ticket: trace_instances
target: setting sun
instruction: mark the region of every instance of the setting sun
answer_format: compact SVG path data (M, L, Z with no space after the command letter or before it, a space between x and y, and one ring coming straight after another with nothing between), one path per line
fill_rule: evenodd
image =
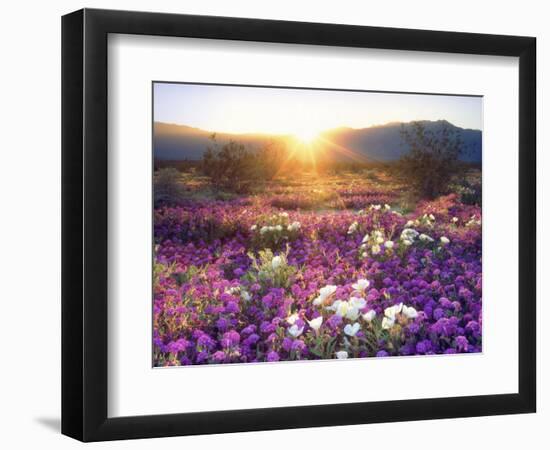
M319 138L320 132L319 130L316 130L312 128L305 128L305 127L300 129L293 132L292 134L300 141L305 144L312 144L315 140Z

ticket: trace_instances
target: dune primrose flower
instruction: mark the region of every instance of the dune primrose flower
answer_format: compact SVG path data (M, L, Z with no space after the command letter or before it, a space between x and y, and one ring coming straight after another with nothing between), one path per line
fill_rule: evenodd
M360 324L356 322L352 325L348 324L344 327L344 333L347 335L351 337L355 336L360 329Z
M376 316L376 311L371 309L366 313L362 315L363 319L368 322L370 323Z
M335 353L337 359L347 359L348 357L348 352L346 351L342 350Z
M384 317L381 325L383 329L389 329L394 326L395 320L396 319L392 318Z
M358 222L355 221L349 226L347 234L352 234L356 232L358 228Z
M315 331L318 331L320 328L323 322L323 318L324 317L320 316L316 318L311 320L312 321L308 321L309 326Z
M304 327L298 327L298 325L294 324L288 329L289 334L293 337L296 338L302 334Z
M327 299L336 292L337 287L334 285L326 285L325 287L321 288L319 292L319 296L312 303L316 306L323 304L325 301Z
M271 262L272 268L275 270L277 270L281 265L283 261L281 256L274 256Z
M369 287L370 283L368 280L364 279L358 279L356 283L352 284L352 288L359 292L363 292Z
M414 307L409 307L405 305L403 305L402 310L403 315L409 319L413 319L417 317L418 315L418 313Z

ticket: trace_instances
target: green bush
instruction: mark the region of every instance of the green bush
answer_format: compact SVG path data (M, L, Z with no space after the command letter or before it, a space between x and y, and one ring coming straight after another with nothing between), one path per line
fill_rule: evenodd
M460 196L460 201L465 204L469 205L473 205L482 206L482 189L481 182L472 182L466 179L458 183L452 185L451 188L452 191Z
M183 197L184 189L180 181L180 172L174 168L164 168L157 170L154 174L154 204L155 208L165 205L172 205L178 203Z
M273 143L267 143L263 148L255 150L246 147L241 143L232 141L222 144L217 141L214 133L211 138L212 142L203 156L201 167L204 174L210 178L211 182L216 188L241 194L250 192L275 176L284 158L285 150L280 146Z
M202 164L202 170L211 180L212 184L218 188L231 190L240 193L248 192L259 175L255 169L255 155L251 152L242 144L232 141L222 145L217 142L214 135L212 138L212 145L208 147L203 157Z
M423 198L431 199L448 192L453 178L464 173L464 165L459 159L465 148L457 130L452 128L447 122L441 122L440 126L436 129L427 130L422 122L413 122L409 128L403 127L401 133L402 139L411 149L398 161L397 168L398 175L403 181L408 186L419 196Z

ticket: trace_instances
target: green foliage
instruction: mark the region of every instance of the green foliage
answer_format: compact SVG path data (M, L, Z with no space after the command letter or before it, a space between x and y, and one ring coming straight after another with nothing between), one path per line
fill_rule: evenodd
M177 169L169 167L157 170L154 174L153 182L154 184L154 207L156 208L160 206L177 204L183 197L184 189L180 181L181 174Z
M401 135L404 142L410 147L410 151L399 160L397 167L397 174L417 195L423 198L431 199L448 192L450 183L455 176L463 173L465 168L459 159L464 150L464 146L457 130L453 129L445 121L437 131L429 130L420 122L413 122L411 129L402 128Z
M213 185L217 188L241 194L248 193L274 176L281 165L284 152L282 148L272 143L268 144L261 149L256 151L247 148L244 144L233 141L222 144L216 140L216 136L214 133L211 138L212 142L203 156L201 167L205 175L209 177Z
M196 277L205 277L209 266L207 263L205 266L199 267L191 265L184 271L180 272L175 272L170 275L174 278L178 285L180 286L191 281Z
M272 180L278 173L285 160L287 159L287 149L278 142L272 141L267 144L257 152L257 157L260 164L260 170L264 180Z
M473 182L467 179L463 179L460 183L453 184L451 187L452 192L457 193L460 197L460 201L465 204L469 205L473 205L482 206L482 189L481 182Z
M313 354L322 359L333 359L336 346L337 342L337 336L332 336L328 334L322 333L324 334L317 334L310 338L312 342L309 347L309 351Z
M159 284L158 283L161 276L167 276L171 274L171 272L172 268L157 262L156 261L153 265L153 285Z
M249 282L253 283L257 282L265 288L273 287L282 288L288 288L291 284L293 276L296 272L296 268L287 262L287 257L289 249L287 247L287 251L278 255L274 255L271 249L260 250L257 257L251 253L248 254L252 261L251 268L245 276Z
M280 248L285 244L297 238L300 232L300 223L296 222L290 223L288 214L285 212L277 214L259 216L257 222L250 230L252 234L251 242L253 249L268 249L275 250Z

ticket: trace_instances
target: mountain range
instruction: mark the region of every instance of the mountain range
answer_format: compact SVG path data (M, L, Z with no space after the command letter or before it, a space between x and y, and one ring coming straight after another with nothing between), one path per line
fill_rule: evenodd
M387 124L358 129L343 127L333 129L322 132L314 144L322 148L323 157L341 161L389 162L397 160L411 149L402 139L402 130L412 130L412 123L393 122ZM153 126L154 157L160 160L200 160L211 142L212 132L183 125L155 122ZM444 120L436 121L421 121L426 130L436 134L446 127L457 133L464 144L465 152L461 155L461 159L468 162L480 163L482 152L482 135L480 130L460 128ZM297 139L289 135L273 135L257 133L236 134L226 133L216 133L216 140L220 143L231 141L240 142L252 149L258 149L269 143L280 141L287 142Z

